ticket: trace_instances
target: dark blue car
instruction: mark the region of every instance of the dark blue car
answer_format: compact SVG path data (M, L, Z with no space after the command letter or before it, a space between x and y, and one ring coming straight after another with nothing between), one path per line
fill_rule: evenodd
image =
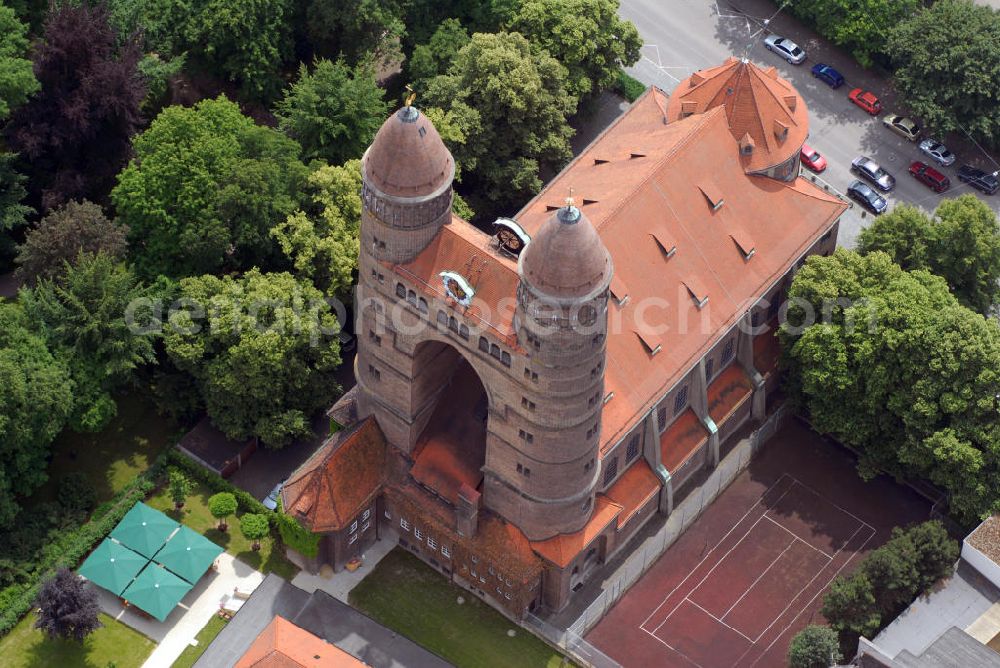
M813 76L821 80L832 88L835 89L843 85L845 81L843 76L835 69L825 64L819 63L812 67L811 71Z

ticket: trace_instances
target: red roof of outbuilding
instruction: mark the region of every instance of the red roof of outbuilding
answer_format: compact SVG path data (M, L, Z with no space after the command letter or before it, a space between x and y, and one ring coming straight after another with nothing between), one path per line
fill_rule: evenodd
M273 620L265 627L242 656L235 664L235 668L363 668L368 665L348 653L279 616L275 616Z
M618 528L622 527L654 496L660 491L661 487L660 481L645 460L641 458L626 470L605 493L610 500L622 506L622 511L618 516Z

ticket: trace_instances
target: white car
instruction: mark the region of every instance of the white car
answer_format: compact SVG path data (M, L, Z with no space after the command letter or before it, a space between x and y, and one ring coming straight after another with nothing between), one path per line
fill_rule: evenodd
M277 507L280 493L283 487L284 482L280 482L273 488L266 498L262 500L262 505L269 510L275 510Z
M767 50L774 52L781 56L790 64L798 65L805 61L807 53L791 40L781 36L772 34L765 38L764 43Z
M951 152L941 143L931 138L927 138L920 142L919 147L920 151L942 166L951 166L956 160L956 156Z

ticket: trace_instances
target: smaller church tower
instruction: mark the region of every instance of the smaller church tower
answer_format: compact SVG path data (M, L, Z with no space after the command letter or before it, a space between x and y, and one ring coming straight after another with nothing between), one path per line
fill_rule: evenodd
M527 379L521 381L530 410L518 415L520 440L514 445L522 473L511 481L488 478L486 504L516 523L532 541L581 529L591 517L599 474L599 449L603 400L609 288L613 270L611 258L596 230L570 199L538 231L519 257L519 281L515 319L518 341L528 358Z

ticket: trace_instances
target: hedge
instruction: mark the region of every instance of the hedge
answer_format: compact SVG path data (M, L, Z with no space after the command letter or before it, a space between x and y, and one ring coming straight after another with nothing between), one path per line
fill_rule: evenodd
M619 70L616 82L614 86L614 90L621 95L626 98L629 102L633 102L641 96L645 91L647 87L645 84L632 77L623 70Z
M114 497L109 506L102 504L88 522L63 535L44 549L42 559L36 564L32 581L10 586L0 592L0 638L10 632L31 608L36 595L43 583L61 566L74 571L96 545L106 537L136 502L142 501L156 486L156 481L163 471L166 456L161 454L154 464Z

